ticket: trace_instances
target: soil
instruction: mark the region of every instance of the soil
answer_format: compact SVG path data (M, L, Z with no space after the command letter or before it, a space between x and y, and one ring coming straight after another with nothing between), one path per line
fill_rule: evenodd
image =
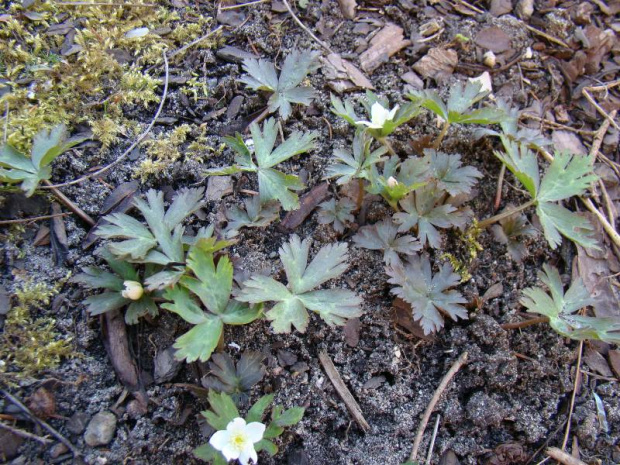
M430 254L436 266L442 253L450 253L466 263L471 278L458 287L470 304L469 320L451 322L433 338L420 338L403 329L396 316L381 253L353 246L350 232L341 237L328 225L319 225L315 211L293 233L314 239L311 256L323 245L340 239L350 244L349 270L333 285L350 288L363 297L364 315L360 318L359 343L348 345L343 328L332 328L313 316L306 334L273 335L267 320L225 329L226 351L237 360L241 351L252 350L265 354L266 376L251 392L251 400L274 391L278 404L306 407L304 418L277 441L280 452L275 458L260 454L261 464L400 464L407 461L421 417L444 374L463 352L468 352L468 363L460 370L437 404L420 449L425 457L435 419L440 416L432 463L449 463L450 450L461 464L501 464L537 463L544 459L545 446L562 446L575 379L579 343L560 337L545 324L505 331L500 325L519 320L521 290L538 283L537 274L543 263L552 263L569 276L576 251L570 242L554 253L540 237L526 241L528 256L517 263L488 231L478 237L482 249L472 261L457 232L446 233L443 249ZM158 385L153 380L153 360L190 326L166 311L127 329L130 344L146 385L148 412L135 412L115 373L101 339L100 319L89 316L81 302L88 292L69 282L62 290L53 314L59 331L71 335L76 356L31 381L9 389L23 399L44 385L54 394L56 415L46 420L82 452L88 464L198 464L191 451L208 440L210 432L200 414L209 404L185 386L197 385L208 370L207 363L184 364L174 378ZM402 102L406 84L401 78L433 46L446 43L457 33L473 38L482 29L495 25L510 35L515 52L541 42L513 15L495 17L488 13L468 17L449 8L449 2L376 2L359 2L358 20L344 20L336 2L312 1L297 13L308 27L337 28L337 34L322 34L332 49L355 62L359 53L352 52L367 39L354 28L363 23L374 29L388 21L401 26L409 38L429 20L441 18L446 30L442 40L403 49L369 76L377 92L393 102ZM202 72L211 86L209 105L190 107L173 84L161 116L206 125L208 142L216 148L231 128L242 127L264 107L265 99L238 83L242 66L219 58L212 50L195 48L180 65ZM582 380L570 421L569 449L577 447L584 463L620 464L620 392L616 378L586 375ZM336 148L351 146L353 130L331 112L329 84L320 70L309 78L318 95L310 107L297 108L283 130L315 130L319 135L316 149L281 165L286 173L300 173L309 189L319 184ZM56 264L51 249L32 245L37 226L28 226L19 241L2 244L2 287L11 289L15 269L49 284L96 262L91 250L81 249L89 228L74 216L64 217L70 251L65 264ZM225 44L260 53L262 57L279 62L292 48L321 50L274 1L236 10L244 19L225 33ZM498 143L491 139L477 140L471 127L452 128L441 150L462 155L464 164L475 166L484 174L467 204L478 219L492 215L500 163L492 154ZM513 106L530 107L538 100L551 105L570 104L565 93L546 70L542 52L533 54L534 72L511 66L492 75L496 96L512 97ZM283 274L277 251L290 235L274 223L265 229L244 229L229 253L238 273ZM62 191L91 216L98 218L105 197L118 185L131 179L136 160L117 165L102 181L88 181ZM139 189L158 188L170 193L182 187L207 184L201 169L225 166L233 160L230 149L200 164L191 160L176 162L163 178L147 180ZM113 441L101 447L87 446L82 433L72 430L69 419L82 412L90 417L101 411L112 411L118 418ZM365 434L353 420L318 361L318 352L327 351L372 428ZM93 164L76 151L62 155L55 164L53 182L72 180L96 165L112 162L126 147L121 143ZM394 149L403 156L415 154L413 141L438 133L436 121L425 113L398 130L392 138ZM473 45L459 49L459 66L445 82L424 81L427 88L437 88L444 98L455 83L480 74L480 48ZM51 446L25 440L9 464L74 463L71 453L53 454ZM240 194L208 202L199 215L188 220L189 232L205 225L221 223L223 208L240 202ZM46 213L48 200L40 197L29 210L21 197L15 197L18 208L3 210L3 219ZM245 96L237 118L229 119L225 113L203 122L205 112L225 107L237 95ZM502 189L502 205L527 201L509 175ZM383 202L368 203L365 222L371 224L391 214ZM602 119L588 120L575 105L572 126L597 130ZM609 427L606 433L601 427L594 391L601 400ZM155 107L131 110L137 120L149 122ZM258 190L253 177L240 178L235 188ZM503 291L486 301L480 297L498 283ZM215 7L206 1L199 6L203 14L216 16ZM606 143L601 150L612 160L619 161L612 145ZM567 11L575 2L552 2L560 12ZM20 422L19 427L43 435L32 423ZM473 2L487 11L489 2ZM357 98L363 94L355 91L345 98ZM604 355L611 348L595 345ZM154 134L170 127L157 125Z

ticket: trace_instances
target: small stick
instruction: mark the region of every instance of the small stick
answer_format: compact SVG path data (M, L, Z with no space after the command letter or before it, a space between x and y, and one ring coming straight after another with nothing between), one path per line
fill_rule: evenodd
M72 212L61 213L57 214L40 216L28 218L19 219L11 220L4 220L0 221L0 226L8 225L13 224L27 223L45 220L50 219L57 217L62 217L67 216L73 214Z
M550 41L567 49L571 48L564 42L559 39L558 39L539 30L522 22L523 26L528 30Z
M496 212L499 208L501 203L502 195L503 182L505 177L506 165L502 163L500 170L496 192L495 201L494 200L493 211Z
M292 9L288 1L289 0L282 0L288 11L294 20L304 31L308 34L322 47L330 53L334 53L332 49L324 42L317 37L314 33L307 28L295 14Z
M319 354L319 359L327 375L345 404L351 415L365 433L370 430L370 426L364 417L358 404L345 384L329 356L326 352L322 351Z
M74 457L78 457L82 455L79 450L69 441L63 436L55 429L47 423L34 415L28 408L15 397L5 390L3 388L0 392L31 419L45 429L67 447L74 455Z
M157 7L160 5L154 4L135 4L130 2L124 3L116 3L94 2L77 1L75 2L59 2L55 5L72 6L107 6L130 7Z
M16 435L22 437L26 439L31 439L41 443L45 445L53 443L54 441L47 439L17 428L12 427L0 421L0 428L7 430Z
M570 432L571 421L573 412L577 389L581 378L581 362L583 347L583 340L581 340L578 347L578 354L576 371L575 375L574 388L572 393L567 422L565 433L561 449L563 451L566 447L568 440Z
M549 447L546 451L546 454L550 457L565 465L587 465L586 463L568 454L557 448L553 447Z
M165 70L164 88L159 106L152 120L144 132L113 162L106 166L90 174L83 176L72 181L53 185L49 184L43 188L53 189L81 183L91 178L100 176L102 174L118 164L128 156L138 144L142 142L150 132L163 108L167 96L169 77L168 59L164 51L163 55Z
M427 464L431 464L431 460L434 447L440 421L441 415L438 414L437 418L436 419L430 444L427 456L426 461Z
M610 119L605 119L596 133L591 146L590 151L590 155L594 154L597 155L600 148L602 144L604 137L608 130L610 123ZM609 115L609 116L613 121L617 114L617 110L613 110Z
M468 354L467 352L463 352L459 358L457 359L441 381L426 409L424 413L415 438L412 451L409 459L412 463L416 461L418 450L423 437L424 431L429 420L432 412L440 397L452 379L467 360Z
M170 59L184 52L190 48L213 35L221 30L223 26L220 26L205 35L200 37L180 48L170 53L167 58ZM165 63L166 71L166 83L167 85L168 73L168 65L166 60L166 55L164 54ZM158 114L157 116L153 119L157 119Z
M582 89L582 93L587 100L591 103L600 114L604 117L618 130L620 130L620 126L614 121L610 114L607 113L594 99L588 91L592 89L592 88L585 87ZM607 90L607 88L604 89Z
M259 4L266 2L268 0L255 0L257 1L253 1L245 3L238 4L230 6L220 7L220 11L224 11L236 9Z
M538 317L523 321L514 323L506 323L501 325L501 328L505 330L510 330L524 328L536 324L549 322L549 317Z
M601 224L616 246L620 248L620 235L615 229L607 220L603 214L597 209L589 198L582 198L581 199L588 210L590 210L597 218Z
M50 189L57 199L73 212L81 218L87 223L91 226L95 225L95 220L86 213L78 206L67 197L59 190L47 180L43 180L44 185L45 183L44 189L46 187Z

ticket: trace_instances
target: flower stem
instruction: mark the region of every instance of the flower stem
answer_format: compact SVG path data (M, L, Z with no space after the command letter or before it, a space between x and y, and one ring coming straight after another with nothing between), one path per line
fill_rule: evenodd
M479 222L477 226L481 229L485 229L491 225L501 220L511 216L526 209L535 204L536 201L533 199L525 203L520 206L510 210L505 211L485 220Z
M358 189L356 207L356 211L361 211L362 206L364 198L365 191L364 188L364 182L363 178L358 178Z
M446 121L440 133L437 138L433 144L432 148L436 150L440 147L442 142L445 137L450 126L450 122Z
M383 137L377 139L381 144L385 146L388 151L389 154L393 156L396 156L396 153L390 143L386 138L387 137Z

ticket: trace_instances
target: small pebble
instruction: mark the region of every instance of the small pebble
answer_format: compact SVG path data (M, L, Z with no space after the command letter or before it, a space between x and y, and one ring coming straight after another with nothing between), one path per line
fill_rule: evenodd
M113 413L104 411L96 414L91 420L84 435L85 443L92 447L106 445L111 441L115 434L117 421L116 417Z

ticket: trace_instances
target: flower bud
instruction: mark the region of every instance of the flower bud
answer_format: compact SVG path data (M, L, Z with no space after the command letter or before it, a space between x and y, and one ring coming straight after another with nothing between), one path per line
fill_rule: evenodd
M122 297L135 301L140 299L144 292L143 288L140 282L128 280L123 282L125 289L121 293Z
M387 183L388 187L393 188L397 186L398 184L398 182L394 177L390 176L387 181Z

